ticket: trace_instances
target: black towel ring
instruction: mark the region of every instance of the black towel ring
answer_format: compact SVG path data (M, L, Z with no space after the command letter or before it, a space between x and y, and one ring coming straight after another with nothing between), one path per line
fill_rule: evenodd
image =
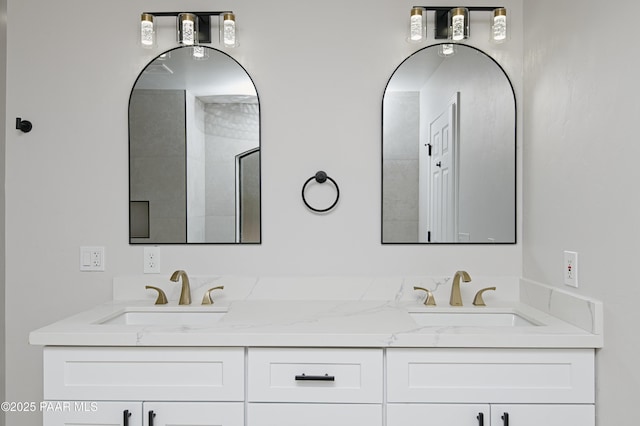
M302 198L305 205L311 210L320 213L326 212L334 208L338 202L340 194L339 188L336 182L323 171L318 171L315 175L309 178L304 184L302 188ZM328 180L332 182L336 190L336 198L334 202L328 207L323 209L318 209L311 206L307 201L305 197L305 191L308 184L315 179L319 183L324 183Z

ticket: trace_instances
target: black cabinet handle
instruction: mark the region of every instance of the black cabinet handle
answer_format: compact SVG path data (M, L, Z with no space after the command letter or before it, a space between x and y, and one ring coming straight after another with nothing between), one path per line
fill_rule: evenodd
M148 426L153 426L154 422L154 419L156 415L154 412L155 411L150 410L148 414Z
M484 426L484 413L480 412L477 417L478 423L479 426Z
M302 374L300 375L296 375L295 378L296 381L335 381L335 376L330 376L327 374L323 375L325 376L312 375L306 376L308 375Z
M506 411L501 417L503 421L503 425L505 426L509 426L509 415Z
M129 426L129 418L131 415L130 411L128 410L124 410L123 413L123 426Z

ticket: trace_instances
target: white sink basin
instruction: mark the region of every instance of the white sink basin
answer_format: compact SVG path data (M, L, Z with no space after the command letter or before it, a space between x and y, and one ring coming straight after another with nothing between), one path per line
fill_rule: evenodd
M123 312L99 322L99 324L108 325L146 325L150 326L155 325L207 325L216 323L222 319L227 313L223 311L185 311L181 310L171 311L157 311L132 310Z
M539 325L514 312L409 312L410 315L419 326L433 326L444 327L449 326L453 327L457 326L462 327L522 327L535 326Z

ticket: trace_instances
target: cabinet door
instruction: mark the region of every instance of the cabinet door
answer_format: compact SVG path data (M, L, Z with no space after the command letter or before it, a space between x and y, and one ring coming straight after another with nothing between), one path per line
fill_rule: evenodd
M145 402L143 408L143 426L240 426L244 426L244 404L240 402L228 403L184 402Z
M45 401L43 408L43 426L142 426L142 403L138 402L98 402L76 401Z
M171 347L45 347L44 352L44 398L48 400L139 401L244 401L244 348Z
M356 425L371 426L382 426L383 422L382 413L382 406L378 404L308 404L296 403L292 404L276 403L249 403L247 426L352 426Z
M467 348L389 348L387 352L387 398L388 402L441 403L484 403L493 401L505 404L554 404L558 402L573 404L594 404L594 349L511 349L479 348L471 350Z
M490 409L488 404L388 404L387 409L387 426L422 426L426 425L433 426L490 426Z
M594 405L586 404L584 405L491 405L491 426L537 426L541 425L550 426L595 426L595 409Z

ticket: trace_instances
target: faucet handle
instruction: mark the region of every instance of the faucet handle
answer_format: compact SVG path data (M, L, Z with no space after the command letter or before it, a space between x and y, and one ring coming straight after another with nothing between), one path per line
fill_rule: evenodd
M425 299L424 304L424 305L429 306L436 306L436 303L435 298L432 292L428 289L422 287L414 286L414 290L426 291L427 295Z
M157 291L158 293L157 298L155 302L156 305L167 304L168 302L166 295L163 290L157 287L148 285L144 287L146 288L144 289L152 289Z
M214 302L211 297L211 292L218 289L220 290L224 289L224 286L219 286L211 288L210 289L206 291L203 297L202 304L203 305L210 305L214 304Z
M486 305L483 299L483 294L485 291L492 290L496 290L496 289L495 285L494 287L490 287L484 288L478 291L476 294L472 303L476 306L486 306Z

